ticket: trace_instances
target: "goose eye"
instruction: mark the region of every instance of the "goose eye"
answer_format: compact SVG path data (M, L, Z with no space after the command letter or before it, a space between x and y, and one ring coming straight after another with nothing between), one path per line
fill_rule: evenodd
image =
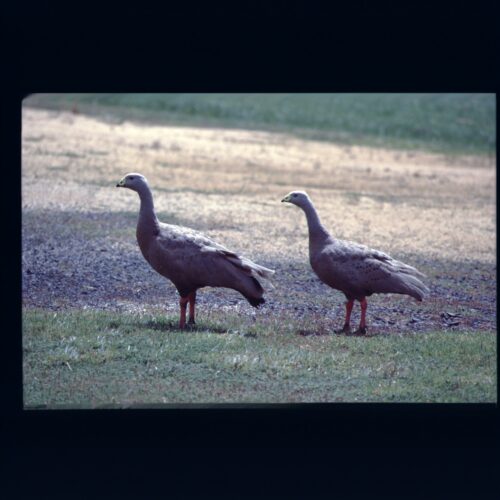
M129 180L134 180L134 179L133 175L132 177L129 177Z
M293 197L297 197L297 194L293 194Z

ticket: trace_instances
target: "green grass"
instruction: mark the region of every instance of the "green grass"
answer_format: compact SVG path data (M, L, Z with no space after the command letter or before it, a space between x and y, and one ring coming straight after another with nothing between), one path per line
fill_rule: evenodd
M363 144L383 147L426 150L448 154L494 154L496 150L496 132L495 127L496 103L495 94L366 94L36 94L25 100L28 105L56 109L76 109L80 112L95 114L111 113L122 118L191 125L253 128L291 133L302 137L351 144Z
M496 337L494 332L434 332L405 335L381 335L370 337L349 337L327 334L303 336L299 334L300 326L284 318L266 317L246 321L237 316L216 316L210 313L193 331L177 331L177 319L151 314L134 315L92 311L49 312L38 310L24 310L23 318L24 404L28 407L76 405L85 407L145 405L163 403L223 403L352 402L496 402Z

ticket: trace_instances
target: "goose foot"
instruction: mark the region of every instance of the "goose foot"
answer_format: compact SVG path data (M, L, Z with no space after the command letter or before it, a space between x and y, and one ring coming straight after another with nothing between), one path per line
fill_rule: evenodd
M366 327L359 327L354 333L353 331L353 335L362 336L362 335L366 335L367 331Z
M347 323L345 323L342 329L334 330L334 333L341 334L343 333L349 335L351 332L350 325Z

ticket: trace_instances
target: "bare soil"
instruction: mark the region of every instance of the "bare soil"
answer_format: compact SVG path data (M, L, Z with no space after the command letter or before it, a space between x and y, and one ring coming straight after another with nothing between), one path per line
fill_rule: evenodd
M177 296L173 285L154 272L141 257L135 238L135 226L139 203L136 193L115 188L116 182L128 172L140 172L150 180L160 221L183 224L202 231L231 249L277 271L263 308L257 312L237 293L226 289L205 289L199 293L199 315L209 310L238 314L247 321L274 313L305 326L305 333L319 333L314 324L342 324L345 296L321 283L308 265L307 224L300 209L279 203L290 190L305 189L313 199L325 226L337 237L352 240L377 248L424 271L431 294L422 304L400 295L377 295L369 299L368 318L371 333L402 333L415 331L475 329L496 330L496 185L495 157L453 156L347 146L298 139L286 134L242 130L162 126L102 120L71 113L24 108L23 113L22 162L23 306L56 309L81 308L177 313Z

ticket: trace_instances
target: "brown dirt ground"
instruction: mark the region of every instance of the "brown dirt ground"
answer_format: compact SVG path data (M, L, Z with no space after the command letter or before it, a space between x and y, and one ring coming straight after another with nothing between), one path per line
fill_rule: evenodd
M81 307L177 312L177 300L174 286L152 271L139 253L135 239L135 224L139 203L136 193L115 188L116 182L127 172L140 172L149 179L160 220L191 226L212 236L227 247L277 271L272 288L268 292L264 315L272 312L309 325L326 321L337 326L342 322L344 296L320 283L308 265L306 220L298 208L279 203L282 197L293 189L308 190L326 227L337 237L357 241L379 249L418 268L427 275L431 294L421 305L403 296L373 296L369 301L369 324L375 332L473 328L496 330L496 159L491 157L453 157L417 152L346 146L300 139L286 134L231 129L197 128L121 123L68 113L24 108L23 115L22 148L23 298L24 307L70 308ZM214 308L255 318L254 310L234 291L207 288L200 293L200 314Z

